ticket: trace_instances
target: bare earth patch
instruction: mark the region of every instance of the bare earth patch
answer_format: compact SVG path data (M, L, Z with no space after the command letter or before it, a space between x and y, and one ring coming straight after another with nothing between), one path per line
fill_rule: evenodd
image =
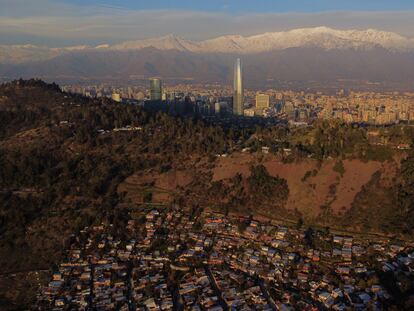
M284 163L280 161L275 157L267 154L261 163L266 167L270 175L281 177L287 180L290 192L286 208L292 210L296 209L307 216L314 217L318 216L322 210L320 206L329 205L334 213L340 213L350 208L356 196L361 190L363 186L369 182L372 176L376 171L381 170L386 177L387 181L395 176L396 170L396 163L364 162L360 160L343 160L345 171L342 177L332 169L337 160L333 159L325 160L320 166L316 160L310 159L306 159L299 162L289 163ZM249 169L251 165L259 163L257 156L251 154L237 153L225 158L220 158L217 162L217 164L213 171L213 181L224 180L232 177L239 173L246 177L250 174ZM316 170L316 175L308 177L306 180L302 180L305 174Z
M192 182L194 177L190 170L184 171L171 170L165 173L160 173L154 170L150 170L143 173L138 173L129 177L119 185L118 190L119 194L123 192L127 193L127 199L130 199L134 203L142 203L145 194L149 192L152 193L152 201L155 203L167 203L171 201L173 192L179 188L183 188Z
M332 210L336 213L340 212L341 210L345 210L351 207L351 205L354 200L356 195L361 191L363 186L369 182L373 174L377 171L381 169L381 163L373 161L367 162L363 162L359 160L344 160L343 163L345 169L345 173L341 179L336 192L336 199L331 205Z

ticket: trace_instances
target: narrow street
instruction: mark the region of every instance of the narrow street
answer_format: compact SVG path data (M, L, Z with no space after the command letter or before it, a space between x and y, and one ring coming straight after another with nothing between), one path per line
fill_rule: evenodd
M272 309L273 310L279 310L279 309L276 305L273 299L270 295L265 285L263 280L259 278L259 285L263 294L268 302Z
M205 271L210 281L211 285L215 292L224 311L228 311L229 309L229 308L226 303L218 286L215 278L209 266L205 266Z

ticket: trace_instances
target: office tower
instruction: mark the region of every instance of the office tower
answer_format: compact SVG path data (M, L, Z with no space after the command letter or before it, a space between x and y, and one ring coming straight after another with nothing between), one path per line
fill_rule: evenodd
M234 84L233 105L233 113L236 115L242 116L243 114L243 110L244 94L243 90L242 71L241 60L238 58L236 61L234 69Z
M128 92L127 96L128 94L128 98L133 98L133 91L131 87L128 87L127 92Z
M156 78L152 78L151 80L150 78L150 99L153 100L161 100L162 98L162 83L160 79Z
M216 102L214 105L215 114L220 114L221 110L221 107L220 102Z
M256 108L258 109L262 109L269 108L269 105L270 99L269 95L263 94L257 94L256 97Z

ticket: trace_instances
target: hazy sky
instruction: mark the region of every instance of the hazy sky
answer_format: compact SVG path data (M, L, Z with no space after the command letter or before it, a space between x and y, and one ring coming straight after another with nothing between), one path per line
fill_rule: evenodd
M227 12L231 14L237 13L264 12L287 12L292 11L313 12L333 10L397 10L414 9L413 1L409 0L179 0L151 0L147 1L133 0L108 0L104 1L100 0L68 0L64 2L75 4L84 5L104 5L127 9L145 10L164 9L189 10L194 11Z
M33 44L55 46L86 44L95 45L173 34L189 39L199 40L227 34L236 34L249 35L265 32L285 30L302 27L326 26L343 29L360 29L373 28L396 32L409 37L414 37L414 0L180 0L56 0L0 0L0 44Z

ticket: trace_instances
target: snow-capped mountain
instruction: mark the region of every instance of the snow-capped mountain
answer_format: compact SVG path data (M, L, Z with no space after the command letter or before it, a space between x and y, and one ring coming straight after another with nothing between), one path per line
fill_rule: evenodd
M272 32L251 36L229 35L203 41L193 41L170 35L158 38L130 41L114 45L104 44L95 47L87 46L82 46L59 48L50 48L32 45L14 45L10 46L0 45L0 63L21 63L31 61L40 61L50 59L63 54L84 51L100 51L104 50L113 51L122 51L141 50L145 48L153 48L165 51L171 50L198 53L226 53L249 54L281 50L289 48L314 47L330 50L340 49L368 50L379 47L392 51L399 51L403 52L414 51L414 39L410 39L395 33L371 29L365 30L338 30L326 27L296 29L282 32Z
M110 47L119 50L126 50L140 49L148 47L164 50L172 50L187 51L199 53L209 53L213 52L226 53L240 53L244 54L257 53L296 47L308 47L312 46L327 49L369 49L375 47L381 47L392 50L409 50L414 49L414 40L406 38L394 33L381 31L372 29L364 30L337 30L325 27L318 27L314 28L309 28L297 29L284 32L274 32L246 37L239 35L222 36L217 38L203 41L190 41L171 35L164 37L154 39L131 41Z
M30 61L31 62L47 60L63 54L68 53L91 49L91 47L83 45L81 46L75 46L59 48L51 48L44 46L39 46L29 44L25 45L0 45L0 63L9 63L13 64L26 62Z
M111 46L109 46L110 49L119 50L134 50L152 47L157 49L164 50L192 51L197 51L199 48L197 42L192 42L170 34L166 36L158 38L154 38L142 40L134 41L129 41Z

